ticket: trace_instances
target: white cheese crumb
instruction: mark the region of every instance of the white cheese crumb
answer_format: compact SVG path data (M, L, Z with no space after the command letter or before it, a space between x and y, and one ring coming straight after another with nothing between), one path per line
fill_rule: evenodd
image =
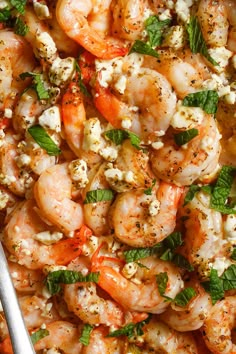
M75 58L69 57L62 59L61 60L58 56L53 62L49 70L49 81L57 86L62 87L70 81L71 81L75 71Z
M211 267L217 270L218 276L221 276L225 270L226 269L232 264L230 260L225 257L216 257L214 261L213 263L212 261Z
M104 148L99 151L100 156L101 156L106 160L110 162L112 162L116 160L118 156L118 149L116 147L108 146Z
M33 3L34 10L37 16L40 20L44 20L49 18L51 17L49 9L47 5L34 0Z
M149 212L150 217L151 216L155 216L159 213L160 209L160 201L156 199L154 200L150 203L148 210Z
M164 143L160 141L155 141L157 142L153 142L151 145L153 149L154 148L156 150L157 150L161 149L164 145Z
M82 254L86 256L90 256L95 252L98 247L98 245L99 241L97 237L93 236L91 236L87 242L82 246Z
M1 210L5 209L10 199L9 195L5 192L1 190L0 191L0 210Z
M117 79L117 80L114 86L117 91L121 94L124 94L126 88L127 80L126 76L122 75Z
M78 159L70 162L68 168L69 168L69 172L72 180L75 181L78 188L83 188L87 185L89 181L87 175L87 162L82 159Z
M179 26L174 26L170 27L170 28L165 36L163 43L163 46L167 46L175 49L179 49L183 47L185 43L185 30L183 26L181 26L177 25Z
M84 124L84 130L83 149L86 151L92 151L98 153L99 151L103 146L103 141L101 135L102 131L99 119L97 118L91 118L87 120L86 120Z
M130 262L126 264L125 265L122 270L123 271L121 271L124 276L128 279L132 278L135 274L137 272L138 268L139 267L137 263L133 262Z
M208 51L210 55L210 56L219 64L214 66L214 70L218 72L219 73L224 71L226 67L229 63L229 60L232 56L234 54L223 46L221 47L219 47L209 48Z
M16 163L19 168L21 168L25 166L29 166L31 162L31 157L28 155L23 153L23 154L20 155L15 158Z
M164 21L168 19L172 19L171 13L169 9L167 9L163 11L158 17L160 21Z
M61 352L61 351L55 348L49 348L51 349L47 349L45 353L46 354L60 354Z
M128 129L130 128L132 124L132 120L129 118L126 117L122 119L121 124L122 128L124 129Z
M5 108L4 113L4 117L5 117L9 119L11 119L13 114L13 113L12 109L8 108Z
M204 118L204 112L201 108L197 107L186 107L182 105L180 100L177 105L177 110L174 114L171 120L171 126L176 129L187 130L195 127L201 124Z
M56 232L44 231L39 233L38 233L34 235L34 239L46 245L51 245L57 242L63 238L63 234L60 232Z
M122 171L117 168L108 168L105 172L104 174L107 181L111 187L119 193L127 191L131 189L135 186L135 177L133 172L131 171Z
M228 241L234 245L236 245L236 216L235 214L231 214L226 216L226 219L224 223L224 231L225 237Z
M193 5L193 1L191 0L177 0L175 5L175 9L177 16L179 20L185 23L189 21L190 17L190 7Z
M39 124L46 129L50 129L56 131L56 132L60 132L61 130L61 119L60 110L58 106L53 106L43 111L43 113L39 116L38 121L39 119Z
M39 59L43 59L50 63L52 63L56 57L57 55L57 49L54 41L50 35L46 32L42 32L40 33L36 33L36 42L35 47L37 48L35 53L36 55Z

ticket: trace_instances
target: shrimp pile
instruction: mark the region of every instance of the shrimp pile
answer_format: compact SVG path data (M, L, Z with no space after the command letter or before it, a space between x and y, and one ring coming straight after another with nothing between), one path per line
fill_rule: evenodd
M107 354L143 353L194 354L236 354L235 328L236 324L236 25L236 0L37 0L13 1L7 0L0 3L0 235L23 316L37 354ZM0 307L0 354L13 353L4 312Z

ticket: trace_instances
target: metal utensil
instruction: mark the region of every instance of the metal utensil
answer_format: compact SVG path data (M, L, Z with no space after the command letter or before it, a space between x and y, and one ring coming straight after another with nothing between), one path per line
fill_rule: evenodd
M15 354L35 354L35 352L32 344L27 330L25 326L14 288L8 268L7 262L1 242L0 243L0 297L5 315L11 339L12 346Z

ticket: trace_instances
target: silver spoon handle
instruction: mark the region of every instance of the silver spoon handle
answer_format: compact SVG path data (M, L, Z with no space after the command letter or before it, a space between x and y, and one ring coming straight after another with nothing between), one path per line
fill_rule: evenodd
M15 354L35 354L35 352L32 344L27 330L25 326L24 322L14 288L8 268L7 262L1 242L0 243L0 297L5 315L11 339L12 346Z

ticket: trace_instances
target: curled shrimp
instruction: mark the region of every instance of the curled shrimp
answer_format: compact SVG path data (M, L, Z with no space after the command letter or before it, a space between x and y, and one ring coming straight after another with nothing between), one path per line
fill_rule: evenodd
M163 146L159 149L153 149L150 158L151 163L154 174L165 181L179 185L190 185L199 178L202 179L212 174L217 168L221 148L220 145L220 135L215 121L212 115L208 115L203 112L204 116L203 121L198 123L195 127L198 131L198 135L185 145L179 146L175 143L174 136L176 132L170 129L168 133L161 139Z
M231 331L233 331L234 326L235 322L236 311L235 300L235 296L229 296L224 299L218 302L214 305L209 313L209 315L205 321L203 328L203 334L206 345L210 349L212 353L217 354L232 354L236 353L236 345L233 343Z
M72 259L80 254L81 250L79 246L80 242L76 237L58 241L53 244L49 245L44 244L36 238L38 234L47 231L54 231L56 230L46 224L42 220L35 211L36 206L34 200L26 200L18 205L12 212L11 217L4 231L3 242L10 254L17 260L19 264L24 265L30 269L37 269L41 268L46 264L50 265L55 264L68 264Z
M203 288L197 280L191 280L188 284L188 286L192 286L195 290L197 294L187 305L186 307L180 307L176 305L172 304L167 309L164 314L160 315L160 319L164 322L169 326L177 331L181 332L192 331L201 328L210 311L212 307L211 299L209 294L205 292Z
M150 195L145 194L143 190L137 190L129 192L124 192L117 196L110 213L110 223L116 237L122 242L134 247L150 247L161 241L170 234L174 230L176 223L176 216L178 205L182 192L182 188L163 182L159 182L157 181ZM152 206L155 210L152 213Z
M229 22L231 27L230 27L228 36L227 47L230 50L235 53L236 51L236 17L235 2L232 0L223 1L226 8L228 19Z
M58 164L47 169L41 174L34 187L34 192L35 198L41 213L43 214L45 218L65 232L70 232L79 229L83 223L83 210L81 204L72 200L72 180L69 174L68 167L68 163L64 163L62 164Z
M94 1L62 0L58 0L56 10L57 21L66 34L71 38L81 45L87 50L96 56L100 58L108 59L127 54L127 50L122 42L106 35L106 31L107 29L103 27L104 17L109 17L110 7L110 0L102 2ZM102 26L102 28L97 29L98 24ZM89 19L89 18L91 18L91 24Z
M13 283L16 290L21 293L28 294L41 290L42 284L42 282L44 278L44 274L38 269L37 270L33 269L29 269L24 266L19 264L15 262L8 262L8 264Z
M123 315L123 311L121 307L112 300L108 299L105 299L98 294L96 284L91 282L85 283L79 282L75 284L69 284L64 286L64 299L66 302L69 310L72 311L81 319L86 323L88 323L92 325L97 324L104 324L108 326L113 325L117 326L121 326L124 320ZM69 264L68 269L76 271L88 272L90 265L90 261L88 258L81 256L73 261Z
M168 306L168 304L165 300L159 293L156 280L156 275L161 272L168 272L168 282L167 289L165 294L170 297L174 297L181 290L182 282L180 274L177 268L169 262L162 261L153 257L150 257L140 260L140 263L145 267L138 267L137 271L135 275L135 279L128 279L115 267L104 264L98 260L94 259L94 263L92 263L92 270L100 273L98 283L102 289L104 289L116 302L129 311L141 311L158 314L164 312Z

